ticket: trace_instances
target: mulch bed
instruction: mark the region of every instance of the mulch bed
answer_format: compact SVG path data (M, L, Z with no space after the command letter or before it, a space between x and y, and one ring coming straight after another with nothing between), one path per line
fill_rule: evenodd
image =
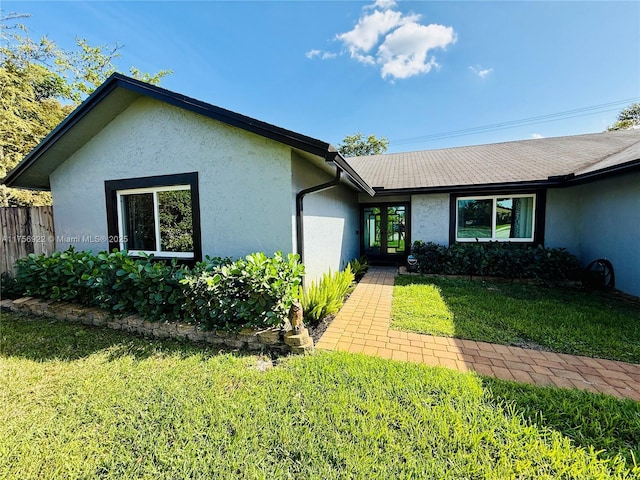
M309 334L312 338L315 345L325 332L334 319L336 315L329 315L323 319L316 325L313 326L309 325L307 327Z

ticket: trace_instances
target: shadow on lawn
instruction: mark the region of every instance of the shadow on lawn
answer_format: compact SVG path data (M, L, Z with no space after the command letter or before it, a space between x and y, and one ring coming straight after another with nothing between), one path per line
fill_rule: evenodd
M194 344L185 340L157 339L145 338L136 334L116 331L106 328L54 321L46 318L3 313L0 319L0 357L19 357L37 361L47 361L52 360L73 361L107 350L109 361L128 356L140 360L154 356L164 355L184 358L196 355L200 356L203 360L231 350L220 350L210 346ZM248 355L248 352L234 351L236 355Z
M534 386L482 376L481 380L484 388L497 404L508 405L529 424L558 431L570 439L577 445L586 449L592 447L597 451L602 451L602 457L612 458L618 453L626 459L628 465L634 465L634 459L640 459L640 403L629 399L620 399L602 394L595 394L586 391Z

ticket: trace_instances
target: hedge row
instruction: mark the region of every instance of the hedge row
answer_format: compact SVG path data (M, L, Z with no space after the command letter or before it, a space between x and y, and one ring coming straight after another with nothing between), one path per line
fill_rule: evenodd
M415 241L412 247L412 254L417 260L416 270L421 273L453 275L490 276L509 278L534 278L551 281L575 280L580 278L582 270L579 260L564 249L554 249L499 242L477 243L458 243L447 247L430 242Z
M262 327L278 325L285 317L298 292L304 270L296 255L283 256L279 251L271 258L262 253L255 253L237 261L208 257L191 268L172 262L156 261L151 257L135 258L121 252L106 253L77 252L72 248L63 252L56 252L50 256L32 254L18 261L16 278L3 282L4 294L25 295L48 299L66 301L106 309L116 314L137 314L150 321L180 321L198 324L207 329L223 328L229 330L238 330L244 327Z

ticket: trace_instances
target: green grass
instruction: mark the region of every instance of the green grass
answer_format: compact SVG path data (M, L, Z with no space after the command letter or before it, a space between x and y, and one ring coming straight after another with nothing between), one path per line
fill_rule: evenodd
M640 363L640 306L592 292L499 282L487 282L413 276L398 276L395 283L392 313L392 328L428 334L477 340L508 345L535 344L552 351Z
M529 403L513 382L491 383L475 374L344 353L321 353L308 357L285 358L267 372L255 369L259 356L222 353L178 342L145 340L112 331L3 314L0 333L0 478L321 478L632 478L631 447L638 452L640 404L587 393L577 400L567 399L583 412L548 422L549 412L532 415ZM542 410L548 399L556 399L551 411L568 397L561 389L538 390ZM615 437L621 431L633 433L619 441ZM588 418L590 427L584 430L582 418ZM520 397L530 410L521 408ZM572 433L575 442L562 432Z

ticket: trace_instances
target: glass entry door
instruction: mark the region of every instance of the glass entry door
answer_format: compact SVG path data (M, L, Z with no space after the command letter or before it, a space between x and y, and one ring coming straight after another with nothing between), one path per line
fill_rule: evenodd
M386 205L371 205L362 207L362 254L374 261L391 262L402 262L408 253L410 245L408 222L408 204L388 204Z

